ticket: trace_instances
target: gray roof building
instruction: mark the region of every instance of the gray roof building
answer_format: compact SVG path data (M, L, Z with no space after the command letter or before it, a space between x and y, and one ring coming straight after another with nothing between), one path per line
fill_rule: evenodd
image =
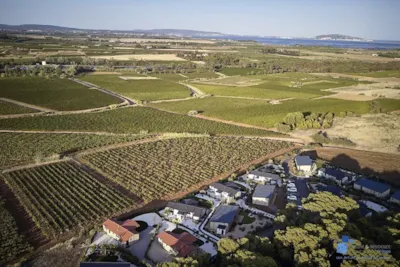
M238 206L228 205L219 205L210 219L210 222L226 223L230 224L234 221L235 217L239 211L239 207Z
M166 207L171 209L175 209L182 213L189 213L193 212L193 215L200 218L206 215L208 210L205 208L200 207L196 206L188 205L183 203L173 202L168 202L167 206Z
M82 262L81 264L80 262L80 267L129 267L132 265L128 262Z
M269 178L273 180L279 180L281 179L279 175L278 174L274 174L269 172L266 172L258 170L254 170L248 173L258 176Z
M296 156L295 158L295 162L297 166L310 166L312 165L312 161L310 157L308 156Z
M260 198L271 198L275 190L276 186L274 185L257 185L254 191L253 196L253 197Z
M210 185L210 187L214 187L215 188L220 192L224 192L228 193L229 196L234 197L239 191L232 188L224 185L220 183L214 183Z

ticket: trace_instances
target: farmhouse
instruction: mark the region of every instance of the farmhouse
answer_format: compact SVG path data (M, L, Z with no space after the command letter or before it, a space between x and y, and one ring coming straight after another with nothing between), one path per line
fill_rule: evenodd
M391 196L390 201L395 203L400 204L400 190L397 191Z
M197 221L204 217L207 213L207 209L200 207L174 202L169 202L166 207L171 210L174 216L180 220L182 220L185 218L189 218L195 220L193 221Z
M310 157L308 156L296 156L295 158L295 162L297 170L299 171L310 172L312 167L312 161Z
M240 191L234 189L224 185L220 183L214 183L210 185L208 191L207 189L207 194L211 196L212 197L219 199L224 202L228 203L232 203L235 199L240 197L241 193Z
M103 224L103 229L108 235L117 240L123 243L125 243L129 244L129 242L134 242L139 240L139 233L135 230L140 226L136 221L132 220L127 220L123 222L120 222L115 220L107 219Z
M387 197L390 193L390 186L386 184L378 182L364 178L362 178L354 183L354 189L358 190L362 190L364 192L375 195L376 197L383 198Z
M274 185L257 185L254 191L252 198L252 203L256 205L268 206L273 200L276 186Z
M238 206L226 205L219 205L210 219L209 229L213 231L220 235L225 235L230 229L239 211L239 207Z
M282 185L282 181L281 177L277 174L275 174L258 170L253 170L247 174L247 178L250 179L254 180L256 182L264 184L268 182L270 182L274 184L277 184L280 188Z
M321 177L332 180L337 183L337 184L342 185L347 182L352 180L352 177L347 173L339 169L331 168L327 167L329 168L322 168L318 170L318 176Z
M383 206L378 204L371 201L365 200L362 200L358 201L366 205L367 208L374 211L378 213L387 211L388 209Z
M198 248L193 243L197 241L197 238L189 233L188 232L184 232L180 234L172 233L174 232L165 231L158 234L157 239L159 244L169 253L175 256L181 257L185 257L189 255Z

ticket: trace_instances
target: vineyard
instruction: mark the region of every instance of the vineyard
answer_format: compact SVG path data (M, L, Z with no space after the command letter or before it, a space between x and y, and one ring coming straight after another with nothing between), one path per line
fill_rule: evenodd
M105 152L83 155L82 159L114 181L132 192L146 201L162 197L168 194L184 190L191 186L228 171L233 171L241 165L248 163L264 155L289 147L289 143L277 141L272 141L261 139L254 139L222 137L201 137L199 138L185 138L171 139L145 143L109 150Z
M104 185L79 168L75 163L67 162L61 162L54 164L44 165L37 167L24 169L4 174L5 180L33 220L47 238L53 238L65 232L72 230L79 225L83 227L113 214L128 207L134 205L133 201L125 197L118 192Z
M7 98L55 110L74 110L87 109L106 106L112 104L116 104L121 103L119 99L107 94L101 92L97 90L91 90L86 87L66 79L53 78L49 79L38 77L10 77L8 78L0 79L0 97Z
M9 167L31 163L44 161L49 157L59 158L59 154L66 154L85 149L137 140L144 137L139 135L114 136L106 135L84 134L28 133L0 133L0 169L4 169Z
M31 249L30 247L22 235L19 234L14 217L10 213L5 207L5 201L0 198L0 265L4 264L5 262L10 261L17 257L18 255L28 251Z
M283 101L281 104L273 105L264 100L237 99L229 98L206 98L183 101L171 103L164 103L150 104L154 107L165 110L186 114L191 110L198 110L203 112L202 115L242 123L269 128L274 126L278 123L282 122L284 117L289 113L299 111L304 113L321 112L332 112L338 114L343 111L350 111L359 114L369 113L370 109L371 101L354 101L328 98L315 100L303 99ZM380 107L387 112L391 111L398 110L400 105L400 100L394 99L381 99L373 101Z
M190 96L190 91L182 85L166 80L162 80L158 79L154 80L121 80L118 76L108 75L93 75L89 76L85 76L80 79L97 85L122 95L129 97L133 99L142 100L156 100L165 99L184 98Z
M25 130L55 130L78 131L104 131L118 133L139 133L144 130L151 133L174 132L204 133L213 134L243 135L264 136L282 136L282 134L270 131L241 127L213 121L205 120L178 114L173 114L145 107L135 107L131 108L123 108L104 112L68 115L56 116L45 116L14 119L0 119L0 129Z
M24 107L14 104L10 103L0 100L0 115L18 114L29 113L35 112L35 110Z

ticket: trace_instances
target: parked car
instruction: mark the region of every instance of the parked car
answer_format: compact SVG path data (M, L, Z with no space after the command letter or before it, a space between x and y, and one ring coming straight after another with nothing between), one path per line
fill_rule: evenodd
M297 199L297 197L293 195L291 195L287 196L287 199L290 200L296 201Z
M291 187L286 189L288 190L286 191L291 192L297 192L297 188L293 187Z
M287 186L289 188L294 188L297 186L293 183L288 183Z

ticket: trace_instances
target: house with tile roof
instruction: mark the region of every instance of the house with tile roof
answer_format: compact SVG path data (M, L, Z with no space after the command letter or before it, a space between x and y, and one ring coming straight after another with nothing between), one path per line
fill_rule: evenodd
M239 212L239 208L238 206L228 205L221 205L216 208L216 209L209 221L209 226L210 230L220 235L225 235L230 229L236 217Z
M180 257L186 257L196 251L199 248L194 244L197 240L196 237L187 232L185 232L178 234L168 231L164 231L157 235L158 242L169 254Z
M364 192L375 195L376 197L383 198L387 197L390 193L390 186L386 184L374 181L369 179L363 178L361 179L360 179L354 183L354 189L363 191Z
M136 221L132 220L127 220L123 222L122 222L115 220L107 219L103 224L103 229L108 235L117 240L123 243L129 244L135 242L139 240L139 232L135 229L140 227L140 226Z

